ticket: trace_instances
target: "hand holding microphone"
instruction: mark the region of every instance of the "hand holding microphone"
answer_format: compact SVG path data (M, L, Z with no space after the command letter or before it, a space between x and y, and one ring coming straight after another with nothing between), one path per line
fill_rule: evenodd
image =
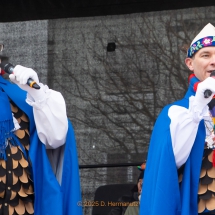
M202 111L212 99L215 93L215 77L212 77L215 75L215 71L214 70L211 74L211 77L206 78L205 80L199 83L197 89L196 94L194 98L194 106L197 108L195 108L198 112L202 112Z
M207 98L208 98L212 95L212 91L210 89L206 89L204 93L204 97ZM211 72L210 77L211 77L215 78L215 70Z
M14 67L13 66L12 64L8 63L5 64L0 64L0 66L6 73L10 74L9 76L10 80L16 84L23 90L28 92L28 96L29 94L33 100L34 101L42 101L46 95L45 94L44 87L39 87L45 85L41 84L41 82L39 86L39 81L37 73L32 69L30 68L28 68L18 65Z
M26 84L32 88L36 89L40 89L40 86L36 83L39 83L39 80L37 74L33 69L24 67L19 65L18 64L15 68L12 64L8 63L5 63L7 64L1 64L1 67L6 73L10 74L9 77L11 81L15 83L22 89L26 91L28 91L25 85L27 85Z

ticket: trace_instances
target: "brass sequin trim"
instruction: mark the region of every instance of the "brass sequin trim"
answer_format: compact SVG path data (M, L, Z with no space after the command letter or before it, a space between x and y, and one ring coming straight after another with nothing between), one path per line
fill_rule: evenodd
M33 183L31 178L29 169L30 163L25 158L23 154L21 146L14 146L11 144L9 144L6 150L7 156L7 162L0 160L0 183L2 183L0 187L0 214L19 215L25 215L34 214L34 198ZM15 134L24 148L28 155L30 141L29 128L29 122L28 118L24 112L20 109L11 101L11 109L20 126L19 130L15 131Z

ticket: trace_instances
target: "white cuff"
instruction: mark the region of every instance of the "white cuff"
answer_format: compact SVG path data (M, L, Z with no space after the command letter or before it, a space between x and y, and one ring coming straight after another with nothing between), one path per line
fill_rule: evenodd
M193 96L189 97L189 111L192 116L193 120L198 123L199 122L205 117L209 116L209 109L208 105L205 105L203 106L196 103L195 98L196 97Z
M31 91L27 93L27 96L26 101L29 105L34 107L38 109L41 109L46 102L51 92L51 91L48 87L47 85L42 85L44 84L40 83L39 84L41 88L39 90L33 89L31 89Z

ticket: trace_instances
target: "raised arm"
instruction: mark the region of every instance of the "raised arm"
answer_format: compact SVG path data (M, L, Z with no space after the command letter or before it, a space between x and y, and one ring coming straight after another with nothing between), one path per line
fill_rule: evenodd
M211 100L215 92L215 79L210 77L209 77L199 84L197 90L196 95L189 98L189 109L183 107L174 105L170 107L168 114L171 120L170 128L172 143L173 150L175 158L176 164L178 168L185 163L189 155L195 140L199 124L202 119L210 120L209 114L209 110L207 105ZM212 95L208 98L204 98L204 93L206 89L210 89L212 91Z
M33 107L34 118L39 138L41 142L45 144L47 149L53 149L57 148L61 146L65 143L66 136L68 128L68 124L66 112L66 107L65 102L63 96L59 92L49 89L48 86L42 84L39 81L37 73L32 69L17 65L14 69L12 74L9 76L11 80L19 86L23 90L27 91L27 95L26 102ZM41 89L34 89L26 85L27 81L30 77L31 78L36 81L39 85Z

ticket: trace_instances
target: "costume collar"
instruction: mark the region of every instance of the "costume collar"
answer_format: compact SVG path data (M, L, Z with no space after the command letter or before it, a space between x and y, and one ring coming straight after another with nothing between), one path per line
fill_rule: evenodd
M192 73L189 77L188 81L189 79L189 86L190 90L194 93L196 93L197 88L199 83L200 83L199 79L196 77L194 73Z
M190 75L188 81L189 79L189 85L188 90L185 96L185 98L189 100L190 95L191 96L194 96L196 92L198 84L200 83L199 79L193 74Z

